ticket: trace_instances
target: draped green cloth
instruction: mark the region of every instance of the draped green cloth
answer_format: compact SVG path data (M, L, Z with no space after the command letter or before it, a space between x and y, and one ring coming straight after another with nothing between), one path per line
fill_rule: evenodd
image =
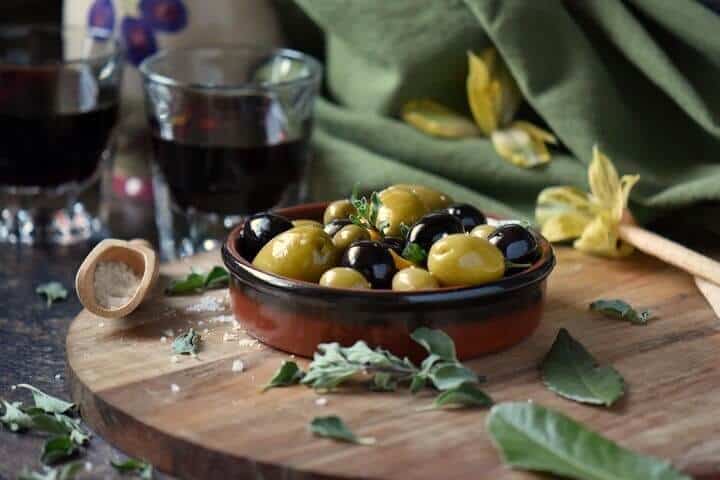
M316 198L335 198L346 195L358 180L363 187L376 188L395 182L413 182L441 188L460 200L471 201L490 211L530 218L538 192L548 185L574 185L587 190L586 169L595 143L614 161L620 173L639 173L642 179L631 195L633 211L645 219L669 210L720 199L720 16L693 0L294 0L325 31L328 99L322 99L317 106L314 145L318 154L312 171L311 194ZM507 63L527 102L515 118L529 120L552 131L561 141L549 166L526 170L507 163L497 154L488 138L446 140L427 136L398 119L401 106L410 99L430 98L469 115L465 85L468 49L478 52L493 44Z

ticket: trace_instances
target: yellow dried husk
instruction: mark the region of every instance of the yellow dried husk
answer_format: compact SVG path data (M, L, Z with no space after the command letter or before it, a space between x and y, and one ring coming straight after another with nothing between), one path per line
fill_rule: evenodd
M527 122L518 121L511 123L506 129L494 131L491 135L493 145L498 154L503 158L514 165L525 168L530 168L549 163L551 157L545 142L556 143L556 138L548 132Z
M494 48L487 48L478 55L468 51L468 63L469 71L466 84L469 105L475 121L485 135L489 136L496 130L506 125L513 117L522 100L522 95L507 67Z

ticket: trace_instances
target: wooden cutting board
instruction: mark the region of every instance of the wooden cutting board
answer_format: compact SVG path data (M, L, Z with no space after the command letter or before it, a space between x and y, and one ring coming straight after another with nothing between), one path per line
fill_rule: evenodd
M287 355L250 341L241 331L234 330L224 309L225 291L217 291L200 296L168 298L159 294L126 319L102 320L85 311L74 320L67 336L67 356L74 400L80 404L84 418L103 436L130 455L150 460L158 468L185 478L250 478L267 479L351 478L444 480L480 478L521 479L538 477L504 468L485 430L486 410L417 412L432 401L431 392L414 397L405 391L388 394L357 391L322 395L328 404L315 403L321 396L302 386L271 390L264 394L258 393ZM486 390L497 402L529 400L559 410L635 451L667 458L687 472L713 479L720 466L720 323L697 291L691 277L638 253L623 262L585 256L566 248L558 248L558 266L550 278L547 307L540 329L530 338L512 349L468 363L487 378ZM543 387L536 368L562 326L568 329L600 362L614 365L626 379L628 390L625 398L609 409L581 405L558 397ZM358 435L377 437L376 446L354 446L312 437L306 427L313 416L339 414ZM621 298L654 313L648 326L637 326L587 311L589 302L601 298ZM186 357L172 363L171 338L161 341L165 329L184 330L191 326L202 334L204 343L197 359ZM213 253L162 266L161 288L170 278L187 274L190 267L203 268L220 263L218 254ZM243 361L244 372L232 372L234 359Z

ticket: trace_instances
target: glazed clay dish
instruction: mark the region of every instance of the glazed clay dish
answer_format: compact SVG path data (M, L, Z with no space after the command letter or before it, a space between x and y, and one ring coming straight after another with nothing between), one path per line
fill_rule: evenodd
M393 195L383 195L393 188L416 188L431 191L425 187L396 185L360 200L305 204L255 215L232 229L222 249L223 260L230 273L230 296L234 316L251 336L272 347L310 358L319 343L336 342L347 346L359 340L417 360L425 354L409 335L420 326L443 330L454 339L459 359L472 358L512 346L531 334L540 323L545 299L546 281L556 262L551 246L540 234L522 225L486 216L470 205L455 204L440 193L414 211L403 201L393 204ZM532 244L511 242L518 233ZM503 264L499 267L497 250L501 251ZM368 228L362 233L357 227Z

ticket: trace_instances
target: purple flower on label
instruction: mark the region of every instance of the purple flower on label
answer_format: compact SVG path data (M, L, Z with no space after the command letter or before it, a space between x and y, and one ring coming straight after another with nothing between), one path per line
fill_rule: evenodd
M139 7L142 16L148 23L154 29L165 32L176 32L181 30L187 25L188 15L187 9L181 0L140 0Z
M125 17L122 22L121 28L128 59L131 63L137 66L147 57L157 52L157 42L153 30L144 20L131 17Z
M95 0L88 11L87 23L90 28L91 34L95 37L106 37L114 30L115 18L115 11L112 0Z

